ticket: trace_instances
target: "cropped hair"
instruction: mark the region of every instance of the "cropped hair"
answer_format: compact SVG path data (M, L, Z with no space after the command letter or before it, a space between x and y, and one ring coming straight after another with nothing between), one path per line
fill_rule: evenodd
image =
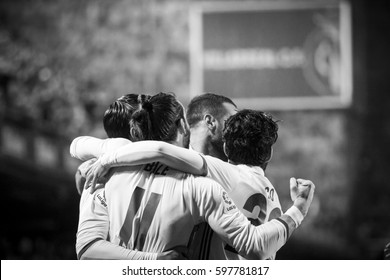
M207 93L194 97L190 102L187 109L187 120L190 127L194 126L202 120L205 114L212 114L215 118L219 119L223 116L225 112L222 106L223 103L227 103L231 104L236 107L237 107L233 101L230 98L212 93Z
M225 123L223 134L223 138L228 159L237 164L243 164L257 166L261 166L264 170L272 155L272 145L277 141L278 135L278 127L277 122L273 120L272 116L260 111L244 109L229 118Z
M130 128L129 121L133 113L138 107L138 94L128 94L119 98L111 104L104 114L103 119L103 125L108 137L111 138L116 138L120 137L129 139L130 135Z
M181 119L184 119L184 109L180 102L178 101L173 93L165 93L161 92L153 96L141 95L138 96L138 108L133 113L130 119L129 125L130 125L130 141L151 140L158 140L168 142L176 139L178 126Z

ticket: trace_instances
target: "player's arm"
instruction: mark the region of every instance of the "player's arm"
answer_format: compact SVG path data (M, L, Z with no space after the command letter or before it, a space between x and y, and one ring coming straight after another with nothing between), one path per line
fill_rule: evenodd
M143 141L135 142L122 138L101 139L88 136L82 136L74 139L70 146L70 155L81 160L102 157L100 161L104 167L110 167L126 165L139 165L149 163L155 161L159 161L164 164L178 170L198 175L205 175L205 167L203 158L196 152L167 143L160 141Z
M206 155L204 159L206 163L205 166L207 169L207 176L218 182L224 189L228 192L237 185L237 179L240 178L240 172L235 165L232 164L215 157Z
M97 160L95 159L91 159L84 162L80 165L79 166L75 174L75 178L76 188L80 196L82 194L86 180L86 173L91 165Z
M83 160L101 157L94 164L88 172L86 187L92 186L92 191L94 190L97 180L105 175L111 167L129 165L139 165L157 161L178 170L196 175L207 175L218 181L227 191L235 180L237 171L234 166L219 159L208 156L203 157L197 152L164 142L160 141L143 141L135 142L122 138L101 139L88 136L80 136L73 140L70 147L70 154L74 157Z
M130 250L106 241L107 239L109 228L109 221L107 208L104 204L104 190L101 189L93 194L87 192L83 192L80 202L80 212L78 229L76 237L76 250L78 259L91 259L95 260L100 259L157 259L164 257L169 257L171 252L168 252L159 254Z
M150 253L139 251L127 249L104 240L97 240L86 250L82 256L81 260L99 260L103 259L108 260L108 259L125 260L180 260L187 259L184 248L177 247L171 250L165 252L159 253Z
M232 201L220 187L216 188L214 187L210 188L211 196L206 204L200 207L205 209L204 217L213 229L218 234L244 257L250 259L266 259L274 254L285 244L292 233L300 224L307 212L313 198L314 190L315 186L310 181L301 180L298 186L291 185L291 192L295 189L296 198L293 205L285 214L278 218L258 226L253 226L241 212L237 208ZM202 201L207 201L207 199L202 199Z
M158 161L168 166L178 170L196 175L206 175L207 171L207 164L203 157L198 153L194 151L176 146L162 141L140 141L138 142L130 143L112 152L107 153L101 156L90 168L87 173L86 188L91 186L93 190L97 180L106 174L111 167L129 165L139 165L148 163Z
M178 170L196 175L205 175L205 163L201 155L194 151L164 142L160 141L141 141L137 142L131 143L114 151L103 155L100 160L101 165L110 167L128 165L139 165L148 163L158 161L168 166Z
M131 141L127 139L123 138L117 138L101 139L93 137L87 136L82 136L75 138L72 142L70 146L70 153L72 157L85 161L94 158L99 158L102 154L116 150L116 149L125 145L131 143Z

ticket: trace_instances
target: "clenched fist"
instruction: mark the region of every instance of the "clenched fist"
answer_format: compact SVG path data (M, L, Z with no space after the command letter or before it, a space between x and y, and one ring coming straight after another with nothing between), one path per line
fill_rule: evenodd
M312 181L303 179L299 179L291 178L290 181L290 192L291 198L294 203L294 207L295 205L301 212L303 216L307 216L306 215L312 202L314 196L315 186Z

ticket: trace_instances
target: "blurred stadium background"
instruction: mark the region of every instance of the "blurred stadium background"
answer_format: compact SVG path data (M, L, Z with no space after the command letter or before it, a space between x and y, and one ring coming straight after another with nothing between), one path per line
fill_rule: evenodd
M156 93L160 91L173 91L186 106L190 99L190 46L189 17L191 5L200 1L146 0L142 1L66 0L1 0L0 6L0 179L3 196L1 206L4 219L1 234L1 259L76 259L74 245L78 219L78 196L73 181L78 162L69 156L68 149L71 140L78 135L104 136L101 119L105 108L116 98L127 93ZM388 54L390 47L390 5L382 1L352 1L353 96L352 103L348 108L311 110L271 110L272 115L281 120L280 134L267 175L278 191L284 210L288 205L288 179L292 176L310 178L317 184L317 194L311 212L303 225L278 255L278 259L379 259L386 243L390 242L390 186L387 181L390 164L390 103L388 69ZM229 95L226 91L217 93Z

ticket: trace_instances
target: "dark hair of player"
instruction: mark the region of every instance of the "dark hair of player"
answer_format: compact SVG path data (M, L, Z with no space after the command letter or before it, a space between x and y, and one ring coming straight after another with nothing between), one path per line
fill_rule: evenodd
M276 141L278 137L278 127L277 122L272 119L272 116L260 111L244 109L240 111L236 114L228 118L225 124L223 132L223 137L226 147L227 158L237 164L244 164L248 165L259 166L265 169L272 155L272 146Z
M151 140L156 140L168 142L175 140L177 136L178 125L181 119L184 119L184 110L182 105L178 101L173 93L162 93L162 92L152 96L139 95L138 101L139 107L135 110L130 119L130 141Z
M140 96L137 94L127 94L114 101L105 112L103 118L103 122L104 128L109 138L115 138L120 137L130 139L130 128L129 121L131 117L134 112L139 106L138 97Z
M205 114L209 114L213 116L218 119L219 119L226 113L221 105L224 103L229 103L236 107L235 103L229 98L224 96L219 95L212 93L206 93L201 95L194 97L189 104L187 110L187 120L190 127L192 127L202 120Z

